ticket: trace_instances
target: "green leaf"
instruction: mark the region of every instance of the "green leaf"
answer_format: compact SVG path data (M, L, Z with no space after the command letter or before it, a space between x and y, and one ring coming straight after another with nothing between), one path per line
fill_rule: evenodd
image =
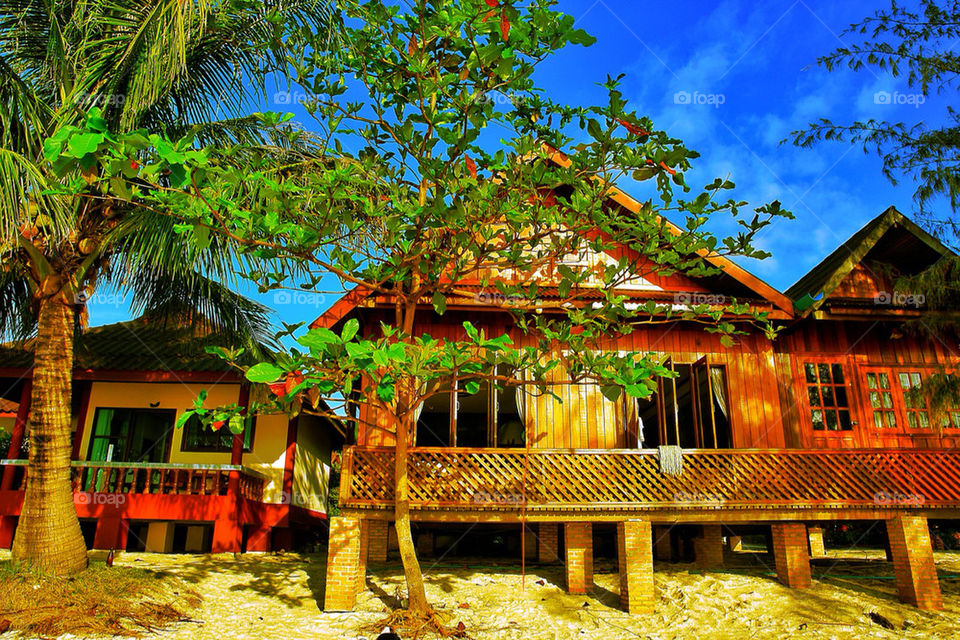
M617 385L602 385L601 388L601 392L604 397L608 400L612 402L616 401L620 398L622 391L621 387Z
M229 418L228 427L231 432L236 435L243 433L244 429L244 418L239 415L234 415Z
M439 315L443 315L446 310L446 298L441 292L437 291L433 295L432 301L434 308Z
M182 428L186 423L196 412L192 410L187 410L182 413L178 418L175 424L175 428Z
M464 388L466 392L471 395L477 394L480 389L480 383L475 380L470 380L465 383Z
M81 133L71 137L68 142L68 155L77 158L82 158L88 154L92 154L96 152L99 146L104 140L103 134L97 133Z
M260 363L247 370L246 375L247 380L257 383L269 383L278 380L284 373L282 369L270 363Z
M359 321L353 317L345 323L341 335L342 342L348 342L359 332Z

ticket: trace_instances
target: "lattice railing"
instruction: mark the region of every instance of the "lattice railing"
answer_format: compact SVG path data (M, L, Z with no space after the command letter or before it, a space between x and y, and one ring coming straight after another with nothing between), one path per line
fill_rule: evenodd
M960 453L946 451L824 450L695 450L683 452L683 472L676 476L661 475L656 451L596 450L532 450L528 455L522 450L418 448L411 450L409 464L411 506L422 508L512 508L525 502L530 510L560 510L570 508L698 508L791 507L804 508L921 506L925 508L960 507ZM388 506L393 498L393 449L350 447L345 452L340 504L346 507Z

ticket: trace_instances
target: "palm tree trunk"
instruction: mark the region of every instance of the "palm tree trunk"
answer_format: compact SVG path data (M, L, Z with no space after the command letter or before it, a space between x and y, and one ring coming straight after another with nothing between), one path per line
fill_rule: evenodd
M71 386L73 369L74 313L73 307L56 296L41 300L38 321L38 334L35 345L32 399L32 417L29 428L30 444L24 502L12 548L13 558L27 562L43 571L57 575L72 574L87 567L87 554L75 508L71 483Z
M408 610L412 612L428 612L430 608L425 592L422 573L412 535L409 511L408 468L408 445L412 431L404 421L397 421L395 456L395 527L408 593Z

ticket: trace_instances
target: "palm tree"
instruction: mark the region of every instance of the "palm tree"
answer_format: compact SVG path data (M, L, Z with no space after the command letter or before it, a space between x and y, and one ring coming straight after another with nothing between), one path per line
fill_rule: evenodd
M130 293L134 311L158 317L187 316L230 330L237 339L257 339L266 329L264 310L228 290L240 258L224 242L214 239L206 249L190 248L175 235L172 220L153 211L103 200L59 197L47 188L61 180L43 161L43 141L61 127L81 123L91 107L99 107L110 131L127 131L140 128L174 137L192 131L200 143L241 144L285 156L303 153L257 125L259 121L248 116L251 105L265 98L269 79L285 77L297 31L331 24L329 9L324 1L269 0L255 3L207 0L13 0L0 3L0 334L25 336L36 333L28 472L23 506L12 554L50 573L68 574L86 567L87 559L70 488L70 400L75 329L84 312L81 300L97 286L112 285Z

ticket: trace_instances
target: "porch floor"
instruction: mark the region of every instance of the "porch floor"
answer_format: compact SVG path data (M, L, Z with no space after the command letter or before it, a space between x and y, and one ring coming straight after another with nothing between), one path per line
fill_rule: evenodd
M462 620L476 640L583 638L706 638L772 638L802 636L806 638L852 638L952 637L960 622L960 579L946 577L960 575L960 552L935 552L946 609L931 614L897 602L890 564L883 561L882 550L829 551L826 558L813 561L814 585L810 590L789 590L775 581L769 559L757 551L734 554L723 569L703 574L690 564L656 563L655 576L657 595L656 614L634 617L618 609L616 564L598 559L595 578L597 586L591 595L575 596L564 593L561 565L529 565L523 593L518 561L459 558L454 562L423 559L428 591L433 603L452 613L452 623ZM354 613L322 613L326 554L244 555L171 555L128 553L118 556L117 564L169 572L187 579L205 599L193 622L180 624L157 635L164 638L261 638L376 637L360 630L381 617L403 581L399 565L372 569ZM868 612L878 612L899 627L889 632L869 620ZM8 551L0 551L0 562L9 558Z

